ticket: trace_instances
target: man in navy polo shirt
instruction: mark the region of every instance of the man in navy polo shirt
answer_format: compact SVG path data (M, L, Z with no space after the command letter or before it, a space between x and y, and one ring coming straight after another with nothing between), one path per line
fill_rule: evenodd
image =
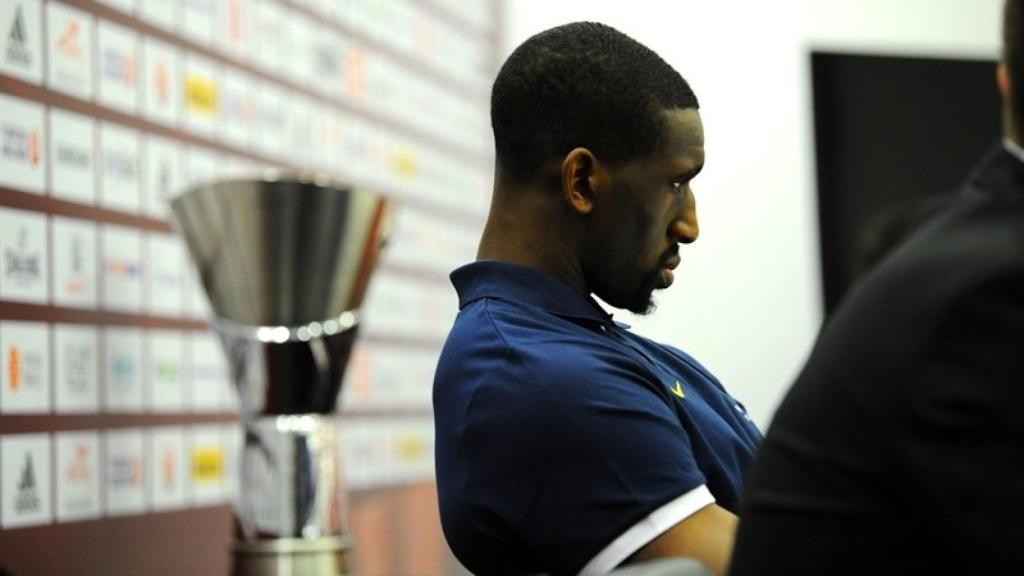
M744 476L761 436L742 408L707 370L684 352L637 336L598 307L592 294L613 306L644 314L652 309L652 291L668 288L680 259L677 246L695 241L698 228L691 182L704 164L703 130L695 96L685 80L654 52L614 29L596 23L575 23L548 30L525 41L505 62L493 86L491 110L497 157L493 202L476 261L451 273L461 310L446 343L435 376L436 469L442 525L447 539L458 559L476 574L603 574L623 563L675 555L694 556L721 575L727 570Z

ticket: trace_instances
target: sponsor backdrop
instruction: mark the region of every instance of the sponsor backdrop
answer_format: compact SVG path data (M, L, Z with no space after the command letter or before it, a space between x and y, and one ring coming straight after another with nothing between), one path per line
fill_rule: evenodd
M3 0L0 5L0 568L15 574L226 574L240 435L236 400L218 343L208 330L208 307L169 216L167 199L182 188L216 178L255 176L269 168L319 172L399 198L398 229L365 304L365 327L342 391L342 434L351 530L356 538L355 567L360 575L445 574L459 570L442 541L434 498L430 393L434 362L457 305L447 280L448 270L472 258L488 202L493 154L487 115L489 85L497 63L499 0Z

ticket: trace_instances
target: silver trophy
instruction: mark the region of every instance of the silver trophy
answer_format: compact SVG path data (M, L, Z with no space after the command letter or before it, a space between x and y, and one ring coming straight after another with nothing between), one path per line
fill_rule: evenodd
M345 573L345 552L351 547L345 525L346 509L335 410L345 369L357 332L360 307L381 248L389 233L393 204L380 195L319 180L290 177L218 182L193 188L172 201L173 210L214 312L213 327L222 341L239 396L245 436L236 509L237 530L233 568L235 575L336 575Z

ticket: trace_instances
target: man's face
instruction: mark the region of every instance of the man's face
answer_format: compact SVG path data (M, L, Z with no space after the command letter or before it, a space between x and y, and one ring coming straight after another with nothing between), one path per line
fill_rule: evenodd
M634 160L610 170L610 187L595 206L590 225L590 246L583 258L584 272L591 291L609 304L640 314L649 313L654 307L652 296L654 290L667 288L673 281L673 270L679 263L678 244L695 241L698 231L695 202L690 183L704 165L704 144L702 123L697 109L675 109L665 111L665 131L661 148L649 156Z

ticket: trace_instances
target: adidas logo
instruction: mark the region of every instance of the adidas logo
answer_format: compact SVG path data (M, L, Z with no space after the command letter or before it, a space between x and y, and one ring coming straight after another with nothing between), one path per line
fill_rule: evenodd
M18 490L15 502L15 510L19 513L35 512L39 510L41 504L36 485L33 463L31 455L27 455L24 468L18 486Z
M10 62L27 67L32 64L32 58L27 46L27 41L22 6L17 6L14 21L7 36L6 57Z

